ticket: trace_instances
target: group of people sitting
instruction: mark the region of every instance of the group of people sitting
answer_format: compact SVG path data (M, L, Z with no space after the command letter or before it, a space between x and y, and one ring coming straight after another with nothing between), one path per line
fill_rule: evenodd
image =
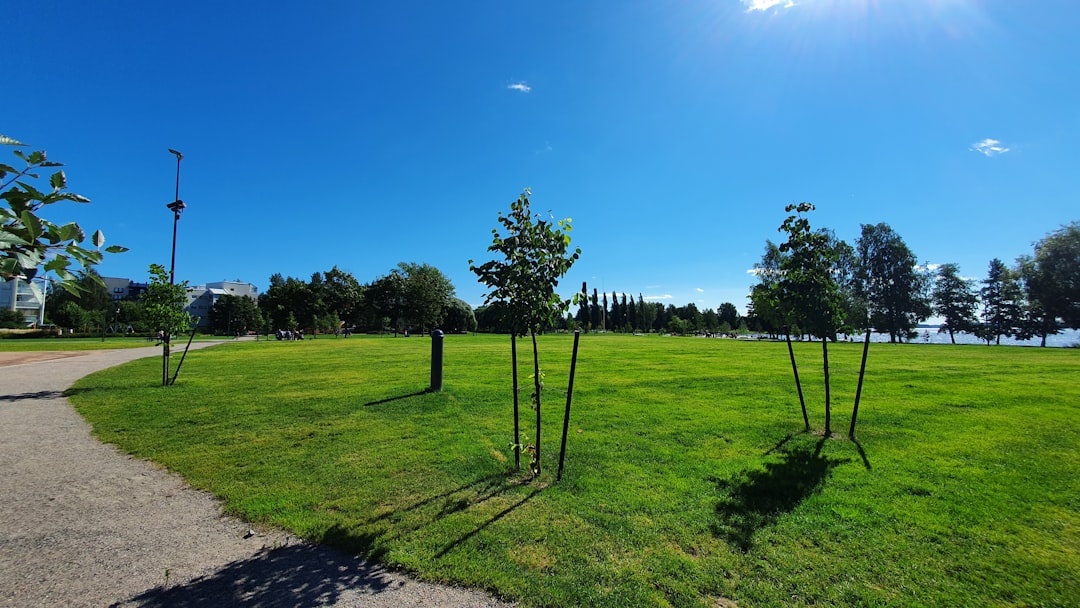
M275 334L277 340L304 340L303 330L284 330L278 329Z

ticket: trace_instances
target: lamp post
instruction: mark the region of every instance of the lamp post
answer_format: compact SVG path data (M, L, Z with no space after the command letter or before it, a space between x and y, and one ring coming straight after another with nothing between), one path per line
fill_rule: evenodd
M176 156L177 162L175 200L165 206L172 211L174 216L170 273L170 285L175 284L175 266L177 227L181 214L186 206L179 197L180 171L180 165L183 155L179 151L169 148L169 152ZM163 367L162 386L168 386L171 331L164 331L163 340Z
M182 153L173 149L168 149L168 151L176 156L177 162L175 199L174 202L167 204L167 208L174 212L174 218L170 272L170 284L175 284L175 264L177 225L181 214L186 207L183 201L179 199L180 167L181 161L183 157Z

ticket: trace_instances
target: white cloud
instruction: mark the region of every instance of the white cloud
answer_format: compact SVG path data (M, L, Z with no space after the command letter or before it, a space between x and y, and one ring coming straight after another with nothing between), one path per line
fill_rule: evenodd
M527 93L531 91L531 87L523 82L517 82L507 86L508 89L515 90L523 93Z
M989 138L983 140L972 145L971 150L982 154L989 157L1008 152L1010 149L997 140Z
M741 0L742 4L747 7L747 12L759 11L763 12L775 7L779 6L784 9L788 9L797 5L793 0Z
M704 289L699 287L700 288L695 288L695 292L696 291L699 293L704 293L705 290Z
M651 296L645 296L644 299L649 301L668 300L672 300L673 298L672 294L665 294L663 295L655 296L649 295Z

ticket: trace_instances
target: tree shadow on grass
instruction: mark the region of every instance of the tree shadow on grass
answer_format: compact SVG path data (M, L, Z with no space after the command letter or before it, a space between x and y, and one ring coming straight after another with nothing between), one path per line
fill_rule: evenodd
M390 397L378 400L368 402L363 404L365 407L378 405L425 395L431 392L430 390L423 390L404 395Z
M399 585L390 578L387 571L360 558L346 555L329 548L306 543L263 550L249 558L231 563L213 573L179 585L153 588L114 606L168 607L237 606L309 606L334 604L346 590L354 594L375 595Z
M774 524L784 514L794 510L808 497L820 491L832 468L847 461L847 459L830 459L820 455L825 439L821 439L814 446L798 445L787 448L788 438L767 453L780 452L780 462L766 462L764 470L751 470L736 475L731 479L710 478L716 484L721 497L716 507L717 520L710 526L714 535L725 540L745 552L753 548L753 537L756 532Z
M494 498L511 492L526 482L514 479L503 473L486 475L475 480L369 517L354 527L332 526L323 535L321 540L329 545L350 553L357 553L375 561L382 561L391 543L448 517L480 506ZM435 557L441 557L457 546L471 538L496 521L503 518L542 491L537 488L507 508L492 516L461 537L447 544Z

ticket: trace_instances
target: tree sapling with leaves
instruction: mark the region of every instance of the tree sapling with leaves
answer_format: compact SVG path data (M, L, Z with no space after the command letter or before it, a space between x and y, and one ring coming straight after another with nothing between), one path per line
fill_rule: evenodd
M530 206L530 189L525 189L518 199L512 203L509 214L500 213L498 219L505 233L492 229L493 241L487 250L502 257L477 266L470 260L470 268L489 289L484 304L501 303L504 320L511 329L512 344L516 344L516 337L527 332L532 341L533 359L533 387L532 400L536 415L535 444L523 448L520 444L517 402L517 370L514 356L514 447L516 458L522 449L530 452L532 474L539 475L541 471L541 403L542 375L538 357L536 334L546 327L551 327L570 305L570 300L563 300L555 290L560 280L580 256L580 248L570 249L571 219L552 221L532 212Z

